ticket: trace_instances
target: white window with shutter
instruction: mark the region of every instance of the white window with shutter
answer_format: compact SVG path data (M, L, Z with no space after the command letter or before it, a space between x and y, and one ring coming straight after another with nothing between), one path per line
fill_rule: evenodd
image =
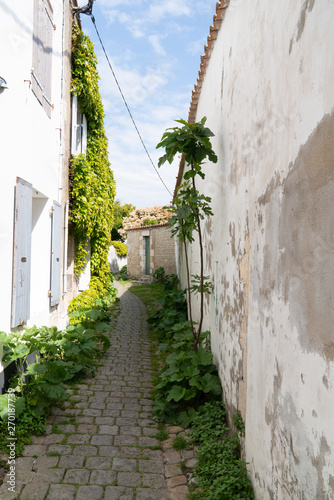
M81 153L86 154L87 146L87 121L85 115L81 113L78 107L78 103L77 96L73 94L72 101L72 130L71 147L71 151L72 155L77 155Z
M32 90L48 116L51 117L52 106L51 97L52 69L53 31L54 33L53 14L53 10L49 0L34 0L34 15L33 38L33 57L32 80Z

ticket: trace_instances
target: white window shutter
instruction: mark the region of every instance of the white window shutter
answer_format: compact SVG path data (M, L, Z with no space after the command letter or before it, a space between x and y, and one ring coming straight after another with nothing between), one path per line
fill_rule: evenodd
M81 152L86 155L87 147L87 120L85 116L86 115L82 115L82 137Z
M82 115L78 108L77 107L76 132L76 154L80 154L81 153L82 143Z
M16 327L24 324L30 318L30 284L31 262L31 242L32 220L32 185L20 178L17 179L15 194L14 240L13 257L12 303L11 320L11 328Z
M52 7L49 0L44 0L44 15L45 25L44 44L43 59L44 57L43 66L43 83L44 87L43 98L43 107L49 117L51 117L52 105L51 99L52 77L52 59L53 37L54 32L53 17L53 12Z
M71 151L72 155L76 155L77 153L76 149L77 125L77 96L73 94L72 99L72 117L71 138Z
M51 99L52 77L52 63L53 41L54 30L53 19L53 10L49 0L34 0L34 14L33 37L33 57L32 80L32 90L48 116L51 117L52 107Z
M50 304L52 308L60 303L61 269L61 265L62 221L62 205L55 201L54 200L52 208L52 225L51 248L51 282L50 286L51 294L50 298L51 300Z

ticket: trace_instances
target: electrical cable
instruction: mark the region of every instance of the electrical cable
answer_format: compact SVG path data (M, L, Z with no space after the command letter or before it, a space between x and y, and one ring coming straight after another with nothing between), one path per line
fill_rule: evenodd
M113 69L106 51L97 28L94 16L90 13L91 18L94 26L101 45L109 66L114 78L125 105L129 115L131 119L144 149L153 167L162 183L170 195L173 196L172 194L163 180L154 163L144 142L136 123L129 107Z

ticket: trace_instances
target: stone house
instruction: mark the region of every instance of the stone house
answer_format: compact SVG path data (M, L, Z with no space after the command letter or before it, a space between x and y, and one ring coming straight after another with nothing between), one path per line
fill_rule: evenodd
M175 245L174 238L171 238L171 229L166 222L161 224L140 227L126 228L128 253L127 258L127 263L128 275L132 278L141 278L145 277L151 281L154 271L160 267L165 269L166 274L172 274L176 273Z
M334 73L334 3L326 0L283 0L279 2L264 2L260 0L218 2L190 106L189 121L194 122L207 115L207 125L216 136L211 139L219 163L204 165L205 179L198 182L197 188L212 199L213 216L204 223L205 273L214 284L214 293L206 298L203 329L211 330L211 345L220 376L229 418L239 409L246 425L244 453L257 499L334 499L334 427L331 422L334 411L334 340L333 335L334 313L334 99L333 87ZM198 273L198 241L190 247L191 274ZM181 285L186 286L184 255L180 246L179 257ZM181 161L177 187L187 166Z

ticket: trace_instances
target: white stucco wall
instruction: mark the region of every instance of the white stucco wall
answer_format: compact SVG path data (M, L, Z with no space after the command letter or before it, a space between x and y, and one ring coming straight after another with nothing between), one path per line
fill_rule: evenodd
M14 211L14 190L17 176L33 184L31 264L31 301L29 325L50 325L61 320L60 315L66 315L66 306L62 307L64 295L60 306L51 308L48 293L50 286L50 266L51 220L49 212L54 200L62 203L64 212L65 199L68 195L67 174L69 151L70 122L69 87L71 24L72 20L69 1L53 0L53 21L56 26L53 36L52 79L52 103L54 107L51 118L48 117L31 90L31 77L33 46L33 0L19 0L14 2L0 1L0 45L1 49L0 68L0 76L6 79L8 87L0 96L0 174L2 193L0 200L0 297L0 330L10 331L12 284L13 229ZM65 7L66 19L65 25L63 13Z
M211 143L219 158L218 164L205 166L206 179L198 183L199 189L212 198L213 217L204 223L205 271L214 281L216 291L206 300L204 328L212 331L212 347L222 381L224 396L230 415L240 408L246 423L245 454L257 499L334 499L334 395L333 282L334 262L333 204L334 196L334 35L334 2L327 0L265 2L258 0L230 1L209 60L200 95L196 120L208 116L207 125L216 134ZM197 247L192 245L192 274L199 271ZM181 254L181 276L185 284ZM214 307L218 293L218 310Z
M119 272L122 268L122 267L127 265L127 256L119 256L116 252L115 248L111 245L109 249L108 262L109 260L110 271L111 273L115 273Z

